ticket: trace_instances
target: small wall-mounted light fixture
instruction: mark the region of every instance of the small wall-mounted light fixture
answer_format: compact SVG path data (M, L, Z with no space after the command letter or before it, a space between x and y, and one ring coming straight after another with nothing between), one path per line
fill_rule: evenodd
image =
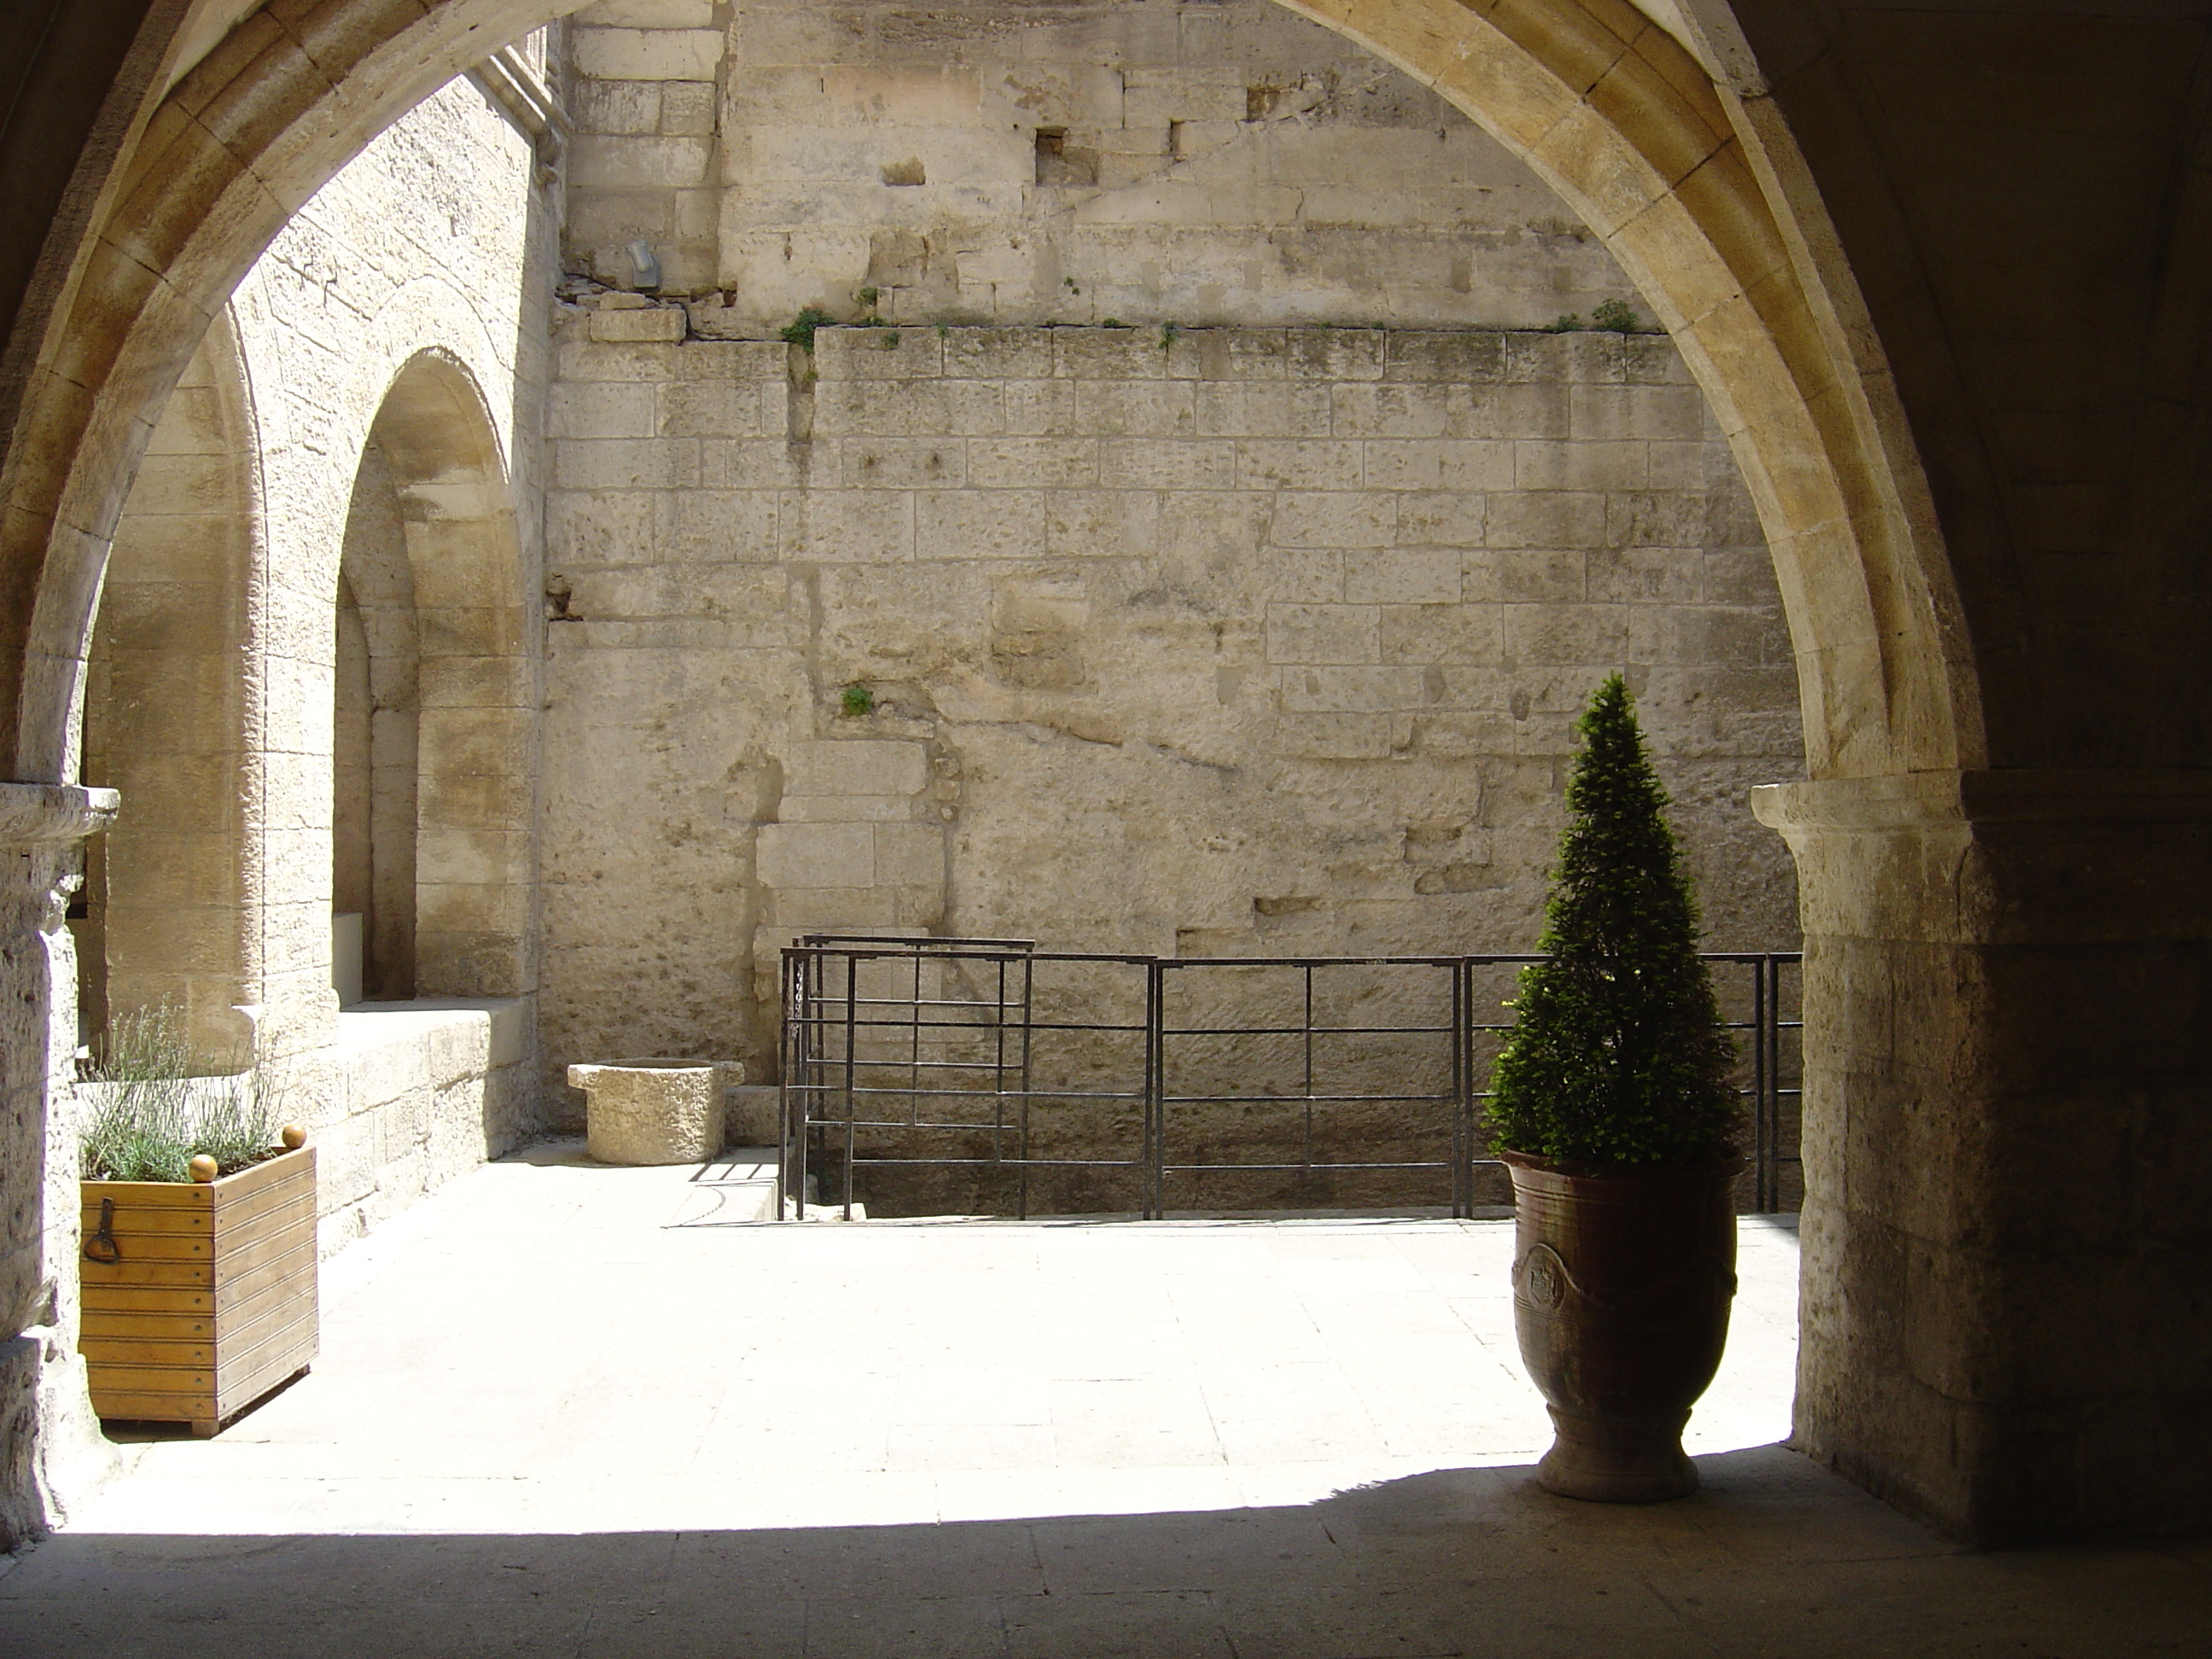
M657 291L662 284L662 274L659 262L653 248L641 239L628 244L627 252L634 269L634 286L639 292Z

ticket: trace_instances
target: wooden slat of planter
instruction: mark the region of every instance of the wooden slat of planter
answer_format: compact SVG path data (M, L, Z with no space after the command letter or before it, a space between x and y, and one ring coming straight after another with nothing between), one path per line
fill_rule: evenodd
M212 1210L211 1184L178 1182L88 1181L81 1183L84 1205L96 1218L102 1198L112 1199L118 1206L161 1209L178 1208Z
M212 1340L214 1330L213 1313L182 1316L172 1311L153 1312L87 1308L81 1317L81 1330L84 1337L100 1340Z
M123 1260L113 1265L120 1267L131 1263L205 1261L210 1259L213 1247L213 1232L201 1234L133 1232L118 1222L113 1233L122 1249Z
M212 1257L180 1261L148 1261L135 1257L127 1262L106 1263L82 1262L81 1281L86 1295L86 1306L97 1305L97 1294L111 1288L136 1288L153 1286L214 1288L215 1270Z
M157 1392L95 1393L94 1397L95 1410L102 1419L111 1420L140 1420L159 1422L197 1422L213 1415L213 1395L185 1395Z
M216 1391L216 1368L159 1364L101 1365L101 1384L93 1391L95 1401L106 1393L171 1393L189 1397L202 1396L212 1398Z
M215 1291L210 1285L196 1288L184 1285L104 1285L85 1291L85 1306L100 1310L155 1314L195 1315L212 1319L215 1308Z
M88 1336L80 1340L80 1352L88 1359L115 1365L156 1365L169 1368L202 1368L212 1370L216 1364L216 1349L210 1337L192 1342Z
M213 1233L214 1214L212 1208L160 1207L117 1204L112 1211L112 1225L118 1237L125 1233L161 1235L187 1234L204 1237ZM86 1237L96 1233L102 1218L102 1206L97 1203L86 1206L81 1214Z

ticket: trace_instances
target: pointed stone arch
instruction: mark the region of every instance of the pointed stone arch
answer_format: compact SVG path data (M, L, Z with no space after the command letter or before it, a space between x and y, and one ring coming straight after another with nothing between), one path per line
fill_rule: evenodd
M376 629L388 662L404 647L410 660L390 674L393 715L404 717L414 762L413 819L404 863L412 868L413 912L404 930L409 955L407 994L422 996L515 996L534 985L531 919L533 726L517 520L494 420L475 378L459 360L434 348L411 356L392 380L371 427L369 442L398 503L406 567L370 586L369 572L357 565L353 595L362 613L380 606L388 613ZM386 785L387 817L402 789Z

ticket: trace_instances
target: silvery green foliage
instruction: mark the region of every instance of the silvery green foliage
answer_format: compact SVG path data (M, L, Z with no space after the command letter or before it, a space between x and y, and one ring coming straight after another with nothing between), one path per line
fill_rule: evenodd
M224 1175L258 1162L276 1149L280 1132L278 1105L258 1066L234 1076L194 1077L191 1055L169 1007L159 1006L118 1015L112 1023L100 1057L86 1079L88 1104L79 1134L82 1179L186 1182L191 1158L202 1152L213 1157Z

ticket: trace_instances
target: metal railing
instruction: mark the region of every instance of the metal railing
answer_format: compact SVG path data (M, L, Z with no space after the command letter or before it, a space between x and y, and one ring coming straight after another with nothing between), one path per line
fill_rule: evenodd
M1030 940L809 934L782 954L782 1189L803 1217L811 1181L848 1216L860 1171L903 1170L1030 1215L1041 1182L1079 1211L1141 1214L1239 1206L1204 1203L1228 1186L1273 1192L1273 1209L1318 1208L1317 1192L1352 1200L1425 1182L1456 1217L1505 1199L1503 1166L1485 1145L1480 1121L1490 1063L1510 1024L1503 1006L1529 954L1416 957L1182 958L1040 951ZM1727 1030L1740 1037L1739 1085L1753 1133L1753 1208L1769 1212L1792 1206L1798 1073L1794 952L1709 953Z

